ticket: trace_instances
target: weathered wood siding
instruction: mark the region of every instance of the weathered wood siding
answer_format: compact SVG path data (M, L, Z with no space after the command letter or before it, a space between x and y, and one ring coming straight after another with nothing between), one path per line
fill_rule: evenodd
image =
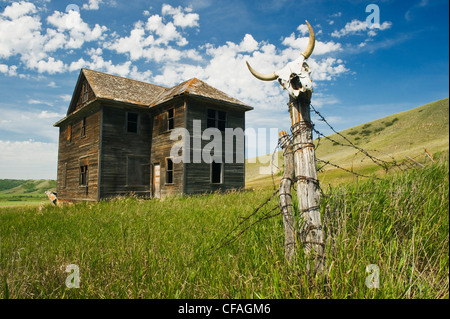
M141 107L117 107L110 105L103 105L101 155L101 180L100 198L106 198L113 197L117 195L135 194L139 196L147 197L151 196L150 180L150 151L152 146L151 139L152 122L148 109ZM142 166L142 184L136 185L130 184L129 167L129 162L133 159L139 159ZM127 112L139 114L137 133L127 132Z
M160 175L161 197L169 195L179 194L183 192L183 185L184 181L183 176L183 163L174 163L173 172L173 182L169 184L166 179L167 175L166 158L169 158L172 147L177 141L172 141L170 138L172 130L168 130L168 120L167 113L169 109L174 109L174 129L179 128L184 128L184 120L185 108L184 101L180 100L174 100L172 103L153 111L153 123L151 159L152 168L156 164L160 164L161 171ZM153 182L153 176L151 176L150 181ZM151 174L153 173L153 169L150 169Z
M75 94L77 94L77 98L74 111L78 110L86 105L95 98L95 95L91 87L84 77L83 78L82 85L80 85L80 90ZM88 87L87 88L87 98L83 100L84 90L84 86Z
M221 184L215 184L211 182L211 164L203 162L199 163L193 163L193 152L202 150L211 141L205 140L201 140L201 150L194 149L194 138L201 138L201 136L194 136L193 120L201 120L201 133L207 128L207 110L212 109L226 112L226 127L234 129L237 128L245 129L245 112L240 110L233 109L220 104L211 104L192 99L187 101L187 113L186 124L191 136L191 148L190 163L185 164L185 179L186 179L184 192L187 194L211 192L218 190L226 191L224 190L240 189L245 187L245 163L236 163L236 152L244 151L244 147L242 144L236 147L236 139L233 139L233 163L225 163L225 132L222 132L222 146L223 178Z
M57 194L59 200L73 201L86 200L97 200L98 190L98 171L99 163L98 158L100 123L101 113L98 107L94 107L91 111L84 114L80 114L60 128L59 140L58 163ZM80 186L80 164L88 166L87 186ZM83 117L85 117L85 137L81 136L82 124ZM71 125L71 140L68 142L68 137L69 125Z

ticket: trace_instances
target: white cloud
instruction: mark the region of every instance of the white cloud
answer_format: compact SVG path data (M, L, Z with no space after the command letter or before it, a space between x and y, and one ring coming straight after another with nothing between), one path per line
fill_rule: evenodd
M33 105L44 105L53 106L53 104L51 102L38 100L34 99L29 99L28 102L28 104Z
M419 9L425 7L429 4L429 0L421 0L420 2L412 6L405 14L405 18L407 21L411 21L413 18L413 12L417 9Z
M367 25L366 21L362 21L354 19L346 24L341 30L336 30L332 32L331 36L339 38L348 35L359 34L363 34L367 31L369 36L373 36L377 34L375 30L385 30L391 28L393 22L386 21L381 24L373 24L370 26Z
M161 16L157 15L153 15L149 17L145 26L145 29L157 35L157 38L152 39L154 40L153 44L159 45L162 44L166 45L170 42L175 42L179 46L184 46L188 44L188 41L178 32L176 27L174 23L170 22L164 24Z
M330 57L321 60L309 59L308 63L312 70L312 78L316 81L330 81L336 78L340 75L345 73L349 71L344 65L342 60Z
M309 30L307 25L306 24L303 24L299 25L297 29L300 33L300 34L304 36L308 34Z
M56 142L58 139L57 129L53 127L53 124L65 116L50 110L46 110L44 106L44 110L36 108L31 110L7 109L1 109L3 123L0 127L1 131L13 133L19 136L32 136L37 139L42 139ZM43 102L36 100L32 100L27 102L34 105L42 104L40 105L47 105L48 109L52 109L52 104L47 102Z
M335 43L334 41L324 42L316 40L315 45L314 51L314 55L322 55L327 54L333 52L342 51L341 43ZM284 38L282 44L291 48L299 50L304 50L307 46L309 41L309 37L302 37L296 38L294 32L288 37Z
M198 19L199 21L199 15L195 13L191 13L193 9L189 8L183 8L180 6L175 8L168 4L163 4L161 12L163 16L168 15L173 16L173 21L174 25L182 28L191 27L199 27Z
M329 16L331 17L341 17L342 16L342 12L338 12L336 13Z
M55 26L59 32L68 32L68 38L62 37L57 38L58 48L62 48L62 44L67 49L78 49L86 42L95 41L100 39L102 35L107 29L105 26L101 26L97 24L91 29L87 23L82 20L79 12L73 10L67 13L64 13L56 11L52 15L47 18L47 22L51 25ZM54 41L55 35L55 31L48 34Z
M68 94L64 95L62 95L60 96L61 100L63 100L65 102L70 102L72 98L72 96Z
M13 19L9 18L12 14L7 17L3 14L0 18L0 58L8 58L15 55L31 54L38 57L44 57L45 55L41 53L43 45L44 39L40 33L41 27L40 17L36 16L30 16L22 15ZM4 10L11 8L11 5Z
M69 67L69 71L77 71L83 68L87 68L108 73L131 78L136 80L150 82L152 73L149 69L141 73L136 66L133 66L131 61L127 61L121 64L115 64L110 60L104 60L103 56L103 50L99 48L95 49L92 49L88 51L91 61L85 61L82 57L77 61L72 62Z
M98 10L99 8L99 4L103 2L102 0L89 0L89 2L88 3L83 5L82 8L82 9L87 10Z
M64 72L67 68L64 62L55 56L52 56L55 51L62 50L78 49L82 47L85 42L96 41L102 40L105 32L107 28L97 24L92 28L81 19L79 12L73 10L67 13L64 13L56 11L51 15L47 17L48 24L57 29L49 28L44 29L39 15L35 5L29 2L22 1L19 3L14 3L6 7L3 13L0 14L0 58L8 59L14 56L18 56L24 67L28 69L35 70L40 73L47 73L51 74ZM10 66L8 70L8 75L15 75L17 66Z
M59 119L65 117L63 116L65 115L54 112L50 112L45 110L43 111L41 111L37 116L38 118L43 119Z
M33 60L29 60L28 67L31 69L36 69L40 73L45 73L45 72L50 74L61 73L65 71L66 67L64 63L60 60L55 60L55 58L51 57L50 57L46 60L42 59L44 60L37 61Z
M327 106L334 105L340 102L335 96L333 96L318 92L315 92L312 97L311 104L316 108L320 108L324 106Z
M146 22L137 21L128 36L118 37L111 42L104 44L104 48L111 49L119 53L127 53L132 61L143 59L160 63L165 63L178 61L184 58L191 59L197 61L201 59L196 49L180 49L177 47L184 47L188 44L188 40L182 35L184 28L198 26L198 15L191 13L190 8L174 8L166 4L161 8L162 15L151 15ZM171 17L174 21L165 21Z
M0 171L0 178L9 179L56 179L57 150L58 144L56 143L50 143L36 142L31 140L27 141L10 141L0 140L0 167L3 167Z
M32 13L36 13L38 11L37 10L34 4L29 2L21 1L19 2L15 2L10 5L10 6L6 7L2 15L3 16L13 20L17 19L25 15Z
M0 64L0 73L2 73L9 76L17 76L17 66L14 65L10 66L9 66L5 64Z

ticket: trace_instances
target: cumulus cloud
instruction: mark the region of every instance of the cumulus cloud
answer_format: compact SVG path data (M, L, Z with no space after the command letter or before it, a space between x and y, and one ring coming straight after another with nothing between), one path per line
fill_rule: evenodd
M107 29L105 26L101 26L97 24L91 29L87 23L82 20L79 12L73 10L66 13L55 11L52 15L47 18L47 22L51 25L57 28L58 33L54 31L48 33L49 37L53 36L53 40L58 34L57 42L57 48L61 48L63 46L67 49L78 49L86 42L95 41L100 39L102 35ZM61 32L67 32L68 36L67 36Z
M15 56L19 57L25 68L35 70L39 73L47 73L51 74L64 72L67 67L64 62L53 55L59 50L80 49L85 42L96 41L100 40L107 28L97 24L92 28L82 20L79 12L74 10L64 13L56 11L46 19L50 28L44 28L42 22L35 5L30 2L21 1L13 3L5 8L5 9L0 15L0 58L8 59ZM16 67L10 66L7 72L1 72L11 75L16 75Z
M6 7L3 13L2 14L3 17L6 17L12 20L14 20L31 13L35 13L38 11L37 10L34 4L29 2L21 1L19 2L15 2L10 5L10 6Z
M178 61L184 58L195 60L201 59L198 53L195 49L187 49L183 48L188 44L188 40L183 35L183 30L186 28L198 27L198 14L191 13L191 9L179 7L175 8L166 4L161 8L161 15L156 14L149 16L145 22L137 21L128 36L118 37L111 42L105 43L104 47L115 51L119 53L127 54L132 61L143 59L160 63Z

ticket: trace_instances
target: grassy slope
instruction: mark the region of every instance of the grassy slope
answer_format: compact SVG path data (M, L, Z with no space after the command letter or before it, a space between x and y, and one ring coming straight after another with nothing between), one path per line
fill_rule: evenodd
M210 248L214 246L272 193L271 189L225 194L168 198L164 200L141 201L131 198L96 204L77 204L60 208L48 205L40 210L36 208L5 208L0 211L0 298L295 298L448 298L449 286L449 222L448 207L449 199L448 152L445 159L438 164L377 180L362 181L356 185L339 186L330 190L321 205L327 241L328 280L311 280L306 274L305 258L301 252L291 266L284 262L284 229L281 215L256 224L236 241L211 254ZM65 267L70 264L79 265L81 280L80 289L66 289L64 283L68 274ZM376 264L380 270L380 289L369 289L365 286L366 266ZM235 234L277 206L277 201L273 200L234 232Z
M449 149L449 98L438 101L367 123L340 132L358 146L366 150L378 158L389 161L393 158L397 160L404 160L406 155L421 161L425 160L424 147L432 154ZM322 138L317 149L317 157L349 169L353 167L354 171L364 174L381 174L383 170L375 168L373 162L359 154L355 155L356 149L337 145L330 141ZM265 187L272 184L272 177L268 175L259 175L260 163L255 164L246 164L247 173L246 184L248 188L254 188ZM319 176L322 185L335 184L351 181L354 177L346 172L338 170L332 167L328 167ZM347 144L345 140L335 134L329 136L334 140ZM278 166L282 167L283 161L281 152L278 152ZM277 185L280 176L277 176Z
M37 205L48 200L45 191L50 190L56 190L56 181L52 180L4 180L0 180L0 207L6 206L29 205Z

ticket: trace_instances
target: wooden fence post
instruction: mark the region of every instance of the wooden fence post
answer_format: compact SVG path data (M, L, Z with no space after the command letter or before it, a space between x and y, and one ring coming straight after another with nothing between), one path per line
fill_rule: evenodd
M285 258L289 261L291 261L295 253L296 247L296 237L297 235L295 222L294 221L291 188L294 182L295 175L294 166L294 156L292 146L292 142L287 132L282 130L279 134L280 136L280 144L283 151L285 171L280 183L279 192L279 196L285 231Z
M296 99L290 98L290 112L292 127L295 174L295 178L297 183L297 188L299 219L299 240L303 245L305 253L313 259L314 266L313 273L320 273L324 271L326 267L326 262L324 237L319 206L320 198L320 191L316 165L315 148L312 135L313 129L313 125L310 118L310 101L312 92L305 92Z

